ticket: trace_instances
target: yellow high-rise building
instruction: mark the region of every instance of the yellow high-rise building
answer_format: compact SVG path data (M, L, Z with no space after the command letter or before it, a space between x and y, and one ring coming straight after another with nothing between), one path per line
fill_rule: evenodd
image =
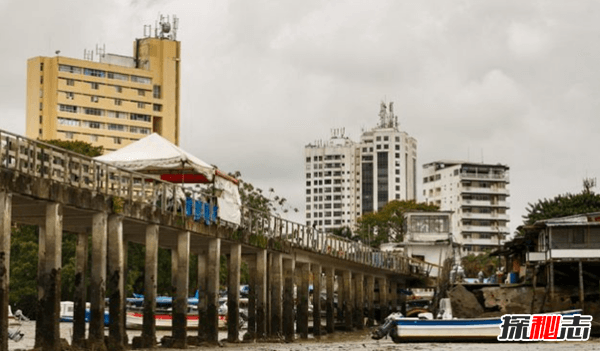
M180 42L175 40L175 35L167 32L171 29L162 24L155 36L134 40L133 57L108 54L99 54L99 62L58 56L52 57L37 57L28 59L26 136L36 139L82 140L97 146L103 146L106 152L115 150L155 132L177 145L179 144L180 105Z

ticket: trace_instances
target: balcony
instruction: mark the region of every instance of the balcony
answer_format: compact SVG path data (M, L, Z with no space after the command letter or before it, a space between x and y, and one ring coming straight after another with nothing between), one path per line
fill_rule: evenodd
M501 233L502 234L508 235L509 233L509 227L487 226L467 225L463 225L459 227L459 228L461 232L477 232L495 234Z
M502 174L502 175L486 173L479 173L461 172L460 175L461 179L476 180L481 180L500 181L504 181L509 182L509 177L508 173Z
M510 220L508 214L504 214L484 213L464 212L460 214L461 217L466 218L478 219L487 220L494 220L506 221Z
M462 193L467 193L488 194L494 194L505 195L509 195L509 192L507 188L488 188L478 187L467 186L460 188Z
M503 201L483 200L475 200L463 199L462 198L461 203L463 207L467 206L478 207L492 207L509 208L510 206L508 201Z
M527 261L543 261L553 259L596 259L600 258L600 250L596 249L551 249L545 252L527 252Z
M462 244L475 245L498 246L498 239L497 237L493 237L489 239L483 238L463 238L459 240Z

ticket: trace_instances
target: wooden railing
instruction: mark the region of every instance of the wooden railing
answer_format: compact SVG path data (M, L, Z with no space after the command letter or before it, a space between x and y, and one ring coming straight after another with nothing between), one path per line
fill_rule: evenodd
M185 199L190 197L194 199L210 199L211 195L206 192L163 181L149 175L127 170L45 143L0 130L0 167L38 178L52 181L134 202L155 206L164 214L194 218L195 208L189 213L186 209ZM432 268L428 263L412 260L396 253L384 252L361 243L337 236L267 213L242 206L241 211L241 226L252 234L284 242L293 247L328 256L401 273L427 274ZM197 201L192 201L194 207Z

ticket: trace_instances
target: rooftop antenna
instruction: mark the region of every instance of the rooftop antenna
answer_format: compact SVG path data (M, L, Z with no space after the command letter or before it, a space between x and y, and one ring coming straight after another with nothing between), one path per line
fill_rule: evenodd
M106 52L105 45L103 43L101 48L98 44L96 44L96 48L95 50L96 54L99 58L104 56Z
M484 163L483 149L481 149L481 163Z
M94 52L95 51L91 50L84 49L84 60L94 61L93 60Z
M150 25L144 25L144 34L143 34L145 38L147 38L152 36L152 26Z

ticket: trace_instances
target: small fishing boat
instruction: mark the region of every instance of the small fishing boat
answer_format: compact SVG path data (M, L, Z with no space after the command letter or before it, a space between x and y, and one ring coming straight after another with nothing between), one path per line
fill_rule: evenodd
M432 319L431 313L421 314L417 317L405 317L400 313L393 313L387 317L385 323L373 332L372 339L380 339L389 334L395 343L408 342L448 342L457 341L461 342L466 341L496 341L500 333L500 328L502 321L500 317L484 318L452 319L451 312L445 309L444 314L445 319ZM571 315L576 314L581 314L581 309L556 312L551 314ZM445 301L445 305L450 306L449 301Z
M154 315L156 330L170 330L172 327L173 318L171 314L166 311L162 311ZM128 311L126 314L126 329L142 329L143 325L143 313L140 311ZM187 329L198 329L199 317L197 307L190 307L186 316L187 322ZM226 317L219 314L219 328L225 328L226 324Z
M74 301L61 301L60 306L60 322L73 322L74 318ZM90 310L91 304L86 302L85 317L85 322L89 323L91 319L91 314ZM105 309L104 316L104 322L105 326L108 326L110 321L109 312Z

